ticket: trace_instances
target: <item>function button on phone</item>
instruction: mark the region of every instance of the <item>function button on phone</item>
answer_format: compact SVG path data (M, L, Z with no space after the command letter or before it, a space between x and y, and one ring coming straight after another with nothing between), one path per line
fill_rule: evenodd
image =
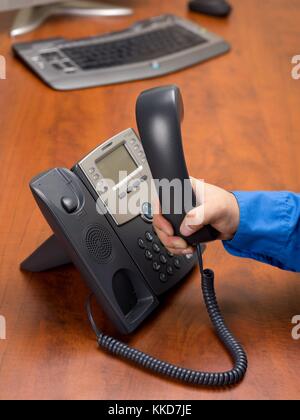
M64 209L68 214L72 214L73 213L77 210L78 204L78 203L77 199L68 197L62 197L61 202L61 204Z
M143 203L143 204L141 209L142 217L146 222L151 223L152 223L153 219L153 214L152 207L151 203L147 202Z
M124 199L127 195L127 193L125 192L123 192L119 194L119 199L122 199L120 200Z
M161 254L160 257L160 262L165 265L166 263L167 265L167 261L168 261L166 256L163 254Z
M146 248L145 241L141 238L139 238L138 241L138 245L141 249L145 249Z
M167 275L164 273L160 273L160 280L162 283L166 283L167 281Z
M180 258L176 257L173 262L174 262L174 266L178 269L182 268L181 267L181 262Z
M96 173L93 177L94 181L98 181L100 178L101 177L97 174Z
M159 263L158 262L154 262L153 265L153 270L157 272L160 271L161 267Z
M154 238L154 237L152 233L148 231L149 232L146 232L145 236L148 242L153 242Z
M89 169L89 173L92 174L96 173L95 172L95 167L94 169L93 167Z
M131 185L127 187L127 194L128 194L132 193L133 189L133 188Z
M137 180L133 182L132 186L134 190L137 190L140 186L140 180Z
M147 260L151 260L153 259L153 255L151 251L150 250L146 250L145 252L145 256Z
M174 271L172 266L170 264L167 268L167 272L171 277L174 273Z
M143 175L140 179L141 182L146 182L148 180L148 176L147 175Z
M103 194L107 193L108 189L108 187L106 186L102 186L97 190L99 194L99 195L103 195Z
M157 243L153 243L153 251L156 253L160 253L161 252L161 248L160 247Z

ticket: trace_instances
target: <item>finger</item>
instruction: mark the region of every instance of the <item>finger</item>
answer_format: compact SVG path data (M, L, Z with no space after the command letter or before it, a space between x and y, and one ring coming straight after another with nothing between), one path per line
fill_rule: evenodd
M153 214L156 215L161 214L161 207L160 203L158 199L154 199L153 204Z
M155 228L163 232L167 235L169 236L173 236L174 234L174 230L171 224L160 214L155 214L153 223Z
M204 227L206 223L205 218L204 210L204 206L200 206L190 211L186 216L181 226L180 231L182 235L188 237Z
M182 249L167 248L167 249L171 254L179 256L191 255L196 251L191 247L185 249L184 250Z
M160 231L159 230L158 235L161 241L167 249L175 249L179 250L179 249L183 250L188 248L188 245L185 240L179 237L171 236L169 236L162 231Z

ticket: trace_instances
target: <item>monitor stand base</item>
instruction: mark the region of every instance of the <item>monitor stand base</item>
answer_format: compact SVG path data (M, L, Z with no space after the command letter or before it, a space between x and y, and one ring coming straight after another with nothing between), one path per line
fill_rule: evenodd
M25 34L38 28L46 20L50 17L60 15L83 16L100 16L104 17L111 16L126 16L133 13L132 9L95 1L72 1L70 2L64 2L50 5L25 8L18 12L12 27L10 34L13 37Z

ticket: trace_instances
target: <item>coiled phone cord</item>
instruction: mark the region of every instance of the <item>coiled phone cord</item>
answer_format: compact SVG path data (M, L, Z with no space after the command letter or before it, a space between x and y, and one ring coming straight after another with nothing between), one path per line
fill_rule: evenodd
M219 338L229 352L234 362L234 369L223 373L214 373L204 372L183 368L157 359L145 353L130 347L116 339L104 334L97 326L93 317L91 296L86 305L87 312L90 323L97 337L98 345L107 352L117 357L130 361L143 368L163 376L189 384L210 387L222 387L235 385L243 379L246 373L248 365L247 356L243 348L228 329L222 316L217 302L214 285L214 272L211 270L204 270L201 246L199 244L197 251L202 281L202 290L205 303L209 316Z

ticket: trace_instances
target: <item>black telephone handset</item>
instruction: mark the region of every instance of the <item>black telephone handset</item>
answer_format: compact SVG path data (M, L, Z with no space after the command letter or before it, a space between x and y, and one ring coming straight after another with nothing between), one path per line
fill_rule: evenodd
M139 96L136 108L137 122L140 135L153 178L157 182L164 180L171 182L178 179L181 183L181 190L179 194L173 193L170 198L170 204L166 210L163 204L162 189L158 191L162 206L162 212L165 217L173 226L177 236L182 236L180 233L180 226L187 212L197 205L195 195L190 181L183 150L181 129L181 125L184 115L184 109L183 102L180 90L175 86L167 86L149 90L144 92ZM200 243L209 242L217 239L220 233L211 226L206 226L188 238L184 238L189 244L194 246ZM181 213L176 213L175 209L182 209Z
M133 129L126 130L101 145L76 164L71 171L64 168L55 168L39 175L32 180L30 186L37 203L54 234L21 264L22 269L33 272L39 272L72 262L76 265L98 302L115 325L123 333L132 333L156 309L165 293L183 280L195 265L198 256L202 280L202 290L208 313L218 336L234 359L234 369L223 373L212 373L196 371L175 366L134 349L101 331L94 321L90 299L87 305L87 312L92 327L96 335L99 347L114 355L134 363L153 372L185 383L215 387L232 385L242 381L247 369L247 357L242 347L236 340L226 326L219 310L214 289L214 275L212 271L203 269L201 242L206 242L217 238L218 232L208 226L192 238L192 245L197 244L197 255L177 257L169 253L155 234L152 224L148 192L152 184L152 175L157 179L179 177L181 182L187 181L192 192L185 163L181 141L180 124L183 108L180 92L176 87L165 87L142 93L137 104L137 120L144 148ZM164 214L174 226L178 235L184 212L177 214L171 209L170 214ZM118 211L126 201L126 197L142 204L126 212ZM112 185L106 181L115 179L117 184ZM179 204L174 201L173 207Z

